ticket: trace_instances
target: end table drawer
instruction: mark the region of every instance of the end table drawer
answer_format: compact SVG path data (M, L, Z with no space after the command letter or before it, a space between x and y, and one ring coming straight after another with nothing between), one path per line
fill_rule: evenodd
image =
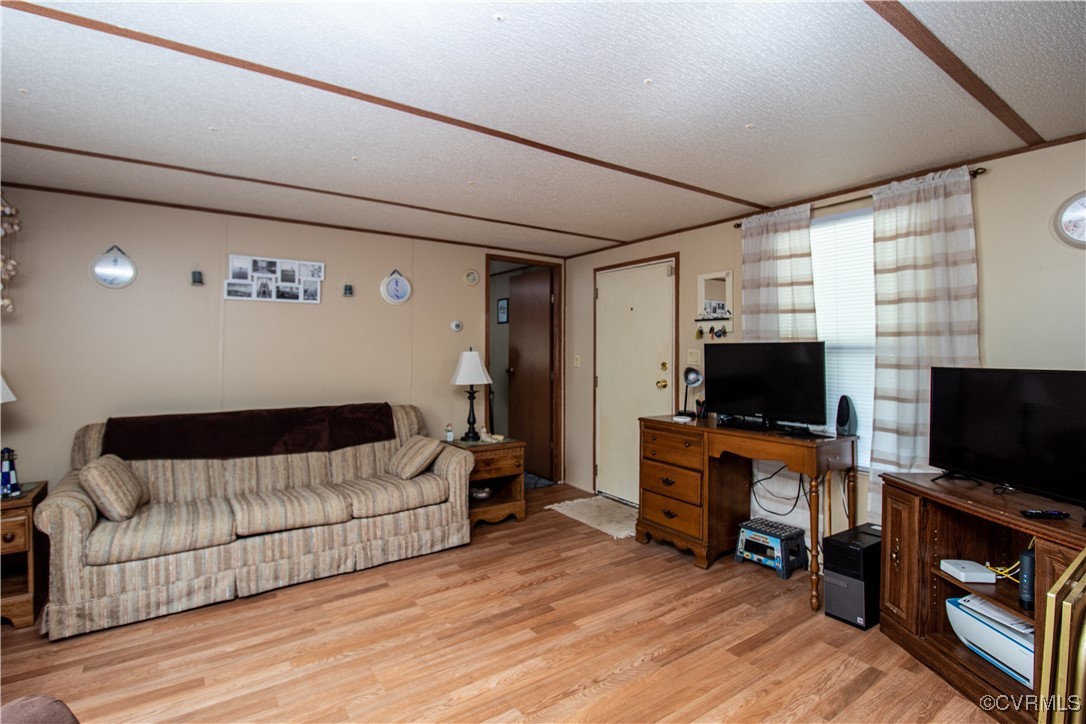
M642 492L641 503L641 515L647 520L693 538L700 539L702 532L701 518L702 508L657 494L647 490Z
M523 451L500 450L502 451L475 451L475 466L470 475L470 481L483 480L505 476L518 475L523 472Z
M696 471L642 459L640 467L640 484L642 489L647 490L698 505L701 501L701 473Z
M685 434L681 432L663 431L655 428L647 427L642 431L641 450L643 459L676 465L695 470L701 470L703 465L703 436L697 433Z
M26 551L28 547L29 536L29 518L22 514L0 519L0 552L5 553Z

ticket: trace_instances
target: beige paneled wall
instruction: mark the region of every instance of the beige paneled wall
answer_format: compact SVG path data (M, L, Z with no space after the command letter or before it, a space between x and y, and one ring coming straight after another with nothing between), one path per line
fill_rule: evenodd
M983 163L990 171L973 182L979 269L982 360L986 366L1086 369L1086 251L1061 244L1052 230L1053 213L1067 197L1086 188L1086 142L1075 142ZM699 347L693 336L697 274L732 269L735 273L736 341L741 340L741 232L728 223L574 259L567 261L566 436L566 482L591 491L593 481L593 269L673 252L680 255L680 281L679 360L683 363L686 349ZM859 192L817 202L815 208L864 195ZM862 512L865 507L867 480L862 478L858 498ZM573 367L574 356L581 356L581 368Z
M19 399L2 407L2 444L18 451L21 478L57 480L67 469L72 435L80 425L111 416L382 400L419 405L435 435L448 421L462 429L467 415L466 395L449 383L460 349L485 346L485 284L469 288L462 280L464 269L485 269L484 249L14 189L4 194L21 211L22 226L15 252L21 268L12 286L16 312L2 316L2 372ZM221 289L230 253L324 261L327 274L320 305L224 301ZM90 279L89 262L113 244L119 245L139 264L139 280L127 290L103 290ZM404 306L390 306L378 295L379 280L396 268L413 282L414 295ZM191 287L190 271L202 269L206 286ZM356 296L344 299L341 288L349 280ZM457 318L465 325L457 334L448 325Z

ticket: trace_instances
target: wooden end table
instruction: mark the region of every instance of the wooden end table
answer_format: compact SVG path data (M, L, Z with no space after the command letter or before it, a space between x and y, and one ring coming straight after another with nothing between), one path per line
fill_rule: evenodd
M2 557L0 581L0 617L9 620L15 628L33 625L46 599L49 546L48 537L33 525L34 508L46 497L48 482L41 481L22 484L22 496L0 500L0 553Z
M475 466L469 478L469 488L476 490L489 488L490 496L485 499L470 498L469 517L472 528L480 521L498 523L513 514L519 522L526 519L524 488L524 453L527 444L523 441L505 441L494 443L476 443L457 440L449 443L471 452L475 459Z

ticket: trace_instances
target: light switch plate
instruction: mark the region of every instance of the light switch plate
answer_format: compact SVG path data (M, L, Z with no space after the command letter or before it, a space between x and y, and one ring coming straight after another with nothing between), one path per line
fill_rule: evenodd
M687 349L687 364L694 365L701 365L701 349Z

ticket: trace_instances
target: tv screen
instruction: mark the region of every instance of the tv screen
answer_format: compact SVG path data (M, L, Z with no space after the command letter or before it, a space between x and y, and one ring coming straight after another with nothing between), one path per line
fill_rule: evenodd
M787 422L818 425L826 424L825 359L824 342L758 342L731 344L705 344L705 365L706 405L709 412L727 416L758 417L765 423Z
M1086 505L1086 390L1086 372L934 367L931 372L929 464L949 473L969 477L1035 493L1060 500Z

